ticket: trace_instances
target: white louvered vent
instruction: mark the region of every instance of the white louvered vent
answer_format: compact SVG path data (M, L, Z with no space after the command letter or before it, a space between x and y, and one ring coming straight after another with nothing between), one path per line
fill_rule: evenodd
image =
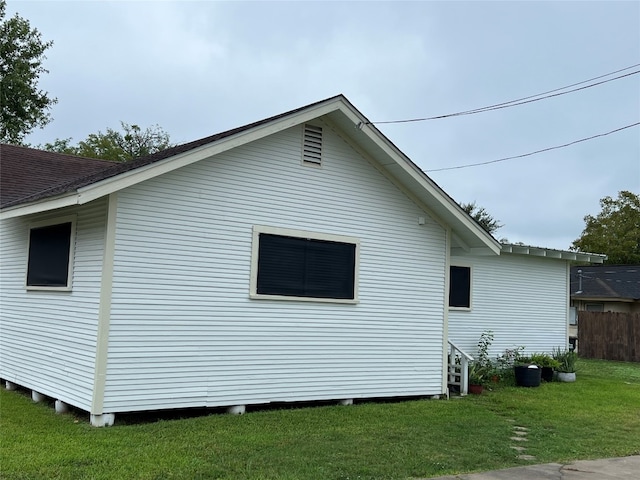
M304 128L303 155L303 163L306 164L320 166L322 157L322 127L319 127L311 125L305 125Z

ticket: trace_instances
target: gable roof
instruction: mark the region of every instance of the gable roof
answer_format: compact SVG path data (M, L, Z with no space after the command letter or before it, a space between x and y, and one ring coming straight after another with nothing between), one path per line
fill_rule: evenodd
M602 265L600 266L581 266L571 267L571 296L575 299L606 299L628 301L640 301L640 265Z
M95 165L92 171L78 171L78 175L61 178L52 177L50 184L42 180L20 192L20 187L2 203L0 213L1 218L8 218L46 211L67 206L83 204L130 186L283 130L320 118L343 134L343 138L354 148L371 160L378 169L401 188L415 201L423 206L438 221L451 228L453 241L468 252L499 254L501 248L499 243L478 224L447 194L373 125L342 94L240 127L171 148L152 155L117 164ZM10 155L16 151L3 145L3 155L8 163L16 160ZM0 188L4 189L5 173L3 169ZM56 162L61 159L57 157L49 157ZM37 158L45 153L34 153Z

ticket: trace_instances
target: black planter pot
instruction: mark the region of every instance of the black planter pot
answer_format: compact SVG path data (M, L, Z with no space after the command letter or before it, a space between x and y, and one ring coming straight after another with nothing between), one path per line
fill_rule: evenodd
M535 365L525 366L515 366L514 368L516 384L523 387L538 387L541 382L541 377L542 369Z
M541 377L545 382L549 382L553 381L553 367L542 367L541 372Z

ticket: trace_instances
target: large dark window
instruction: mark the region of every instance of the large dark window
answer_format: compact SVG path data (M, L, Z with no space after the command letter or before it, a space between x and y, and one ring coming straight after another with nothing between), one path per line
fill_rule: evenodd
M39 227L30 229L28 266L27 273L27 286L46 287L68 287L68 282L72 229L72 221L59 224Z
M269 295L337 299L355 299L355 276L356 244L260 233L259 240L257 282L256 294Z
M470 267L452 266L450 268L450 280L449 307L470 308L471 288L471 271Z

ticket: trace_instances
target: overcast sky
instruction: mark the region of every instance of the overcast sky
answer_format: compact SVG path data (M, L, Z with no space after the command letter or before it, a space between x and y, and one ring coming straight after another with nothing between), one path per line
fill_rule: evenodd
M483 107L555 89L640 63L640 2L227 2L122 2L8 1L7 16L18 12L54 44L48 52L40 87L59 99L52 111L53 122L26 138L33 146L69 136L76 142L97 131L119 127L120 120L145 127L157 124L167 131L175 143L187 142L343 93L371 122L434 116ZM476 201L505 225L496 236L531 245L567 249L584 227L583 216L600 212L599 199L625 189L640 193L640 127L636 127L573 146L523 158L477 167L435 172L429 170L494 160L547 148L610 131L640 121L640 74L577 92L525 105L473 115L413 123L379 125L380 130L458 202Z

